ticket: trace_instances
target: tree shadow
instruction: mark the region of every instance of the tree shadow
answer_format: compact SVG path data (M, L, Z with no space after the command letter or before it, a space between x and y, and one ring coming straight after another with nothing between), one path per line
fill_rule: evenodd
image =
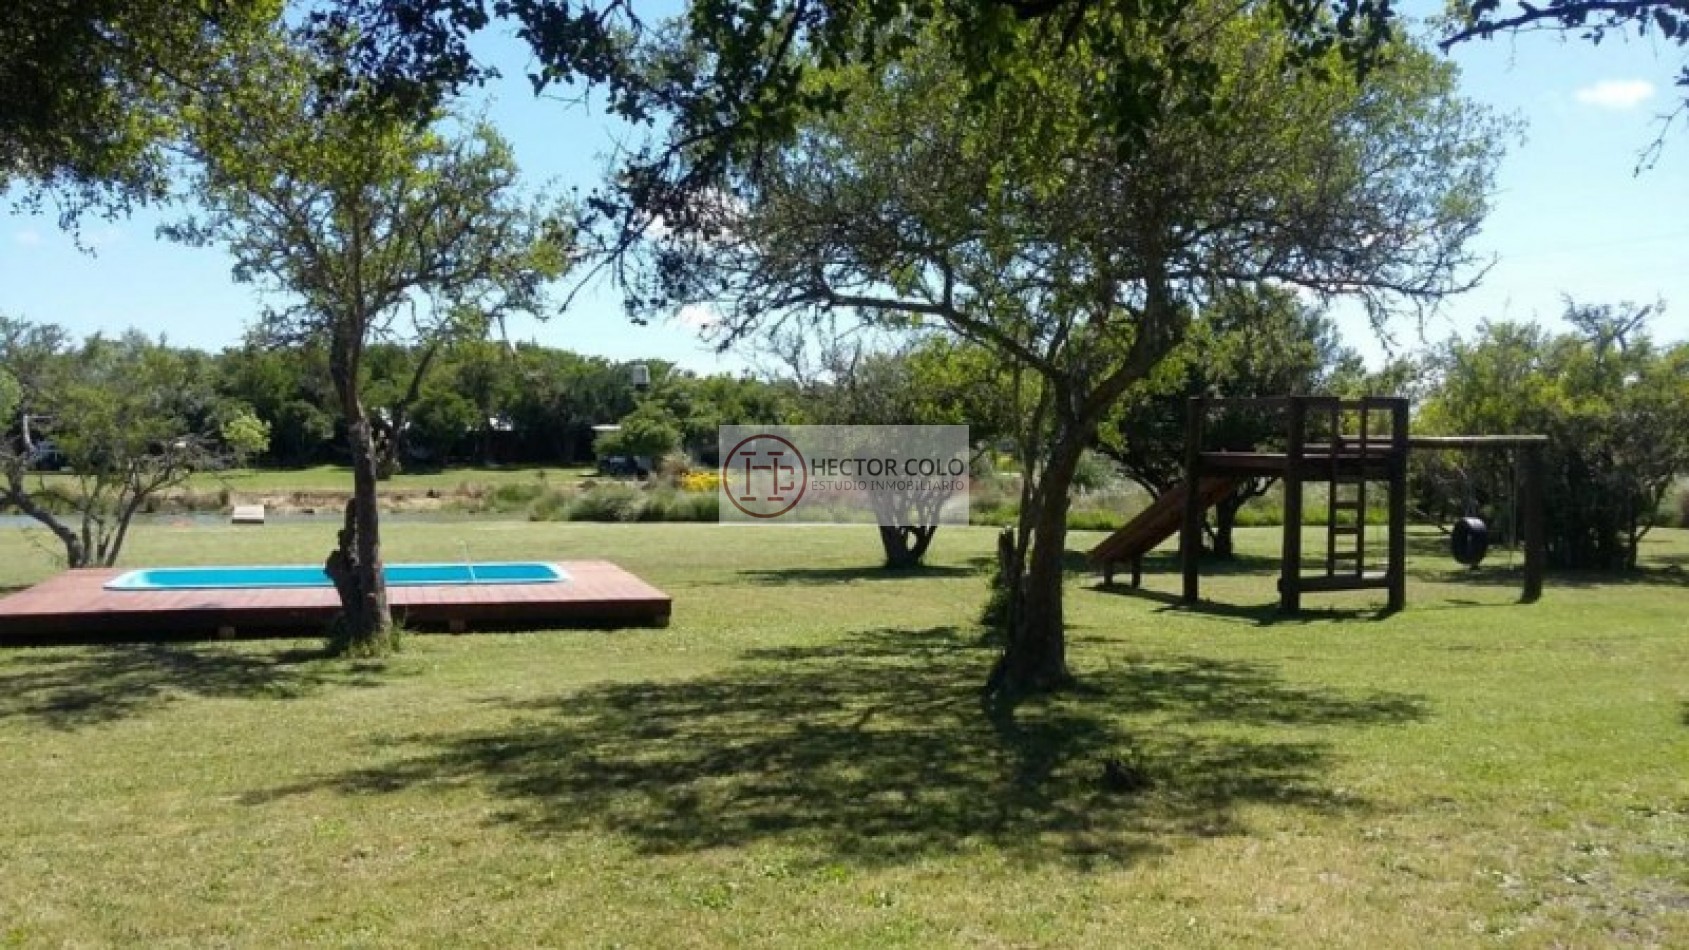
M1077 550L1065 550L1063 556L1063 569L1066 574L1096 573L1101 569L1090 561L1086 552ZM979 555L968 558L966 562L970 567L970 573L983 574L996 571L998 562L996 555Z
M1257 626L1300 625L1323 623L1375 622L1387 619L1392 613L1383 607L1340 608L1303 605L1297 614L1285 614L1277 601L1260 604L1239 605L1202 599L1193 604L1185 602L1179 594L1132 587L1117 582L1113 585L1099 585L1090 589L1104 594L1134 598L1160 604L1159 611L1181 611L1220 619L1251 623Z
M1679 566L1668 564L1664 566L1648 565L1629 570L1587 570L1551 569L1544 574L1545 589L1585 589L1640 586L1689 587L1689 572ZM1511 563L1487 561L1474 569L1452 564L1444 569L1420 565L1410 567L1410 576L1423 581L1484 587L1521 587L1523 583L1522 557Z
M1474 568L1463 566L1452 560L1446 536L1410 533L1408 540L1410 574L1429 581L1487 586L1517 586L1522 584L1524 551L1503 546L1492 547L1484 562ZM1638 568L1606 570L1551 568L1546 573L1544 586L1580 589L1617 586L1689 586L1689 555L1646 552Z
M221 645L154 644L113 645L67 651L50 650L8 653L0 665L0 718L31 717L53 728L71 730L145 714L184 697L225 697L286 699L302 697L330 687L373 687L383 684L391 673L381 661L346 662L330 659L322 649L293 649L277 652L252 652Z
M325 790L362 796L472 784L505 801L498 819L537 834L608 831L644 853L673 854L770 842L800 848L820 862L892 863L992 846L1026 863L1130 861L1169 849L1184 837L1242 833L1241 809L1253 804L1326 812L1368 809L1367 801L1321 782L1332 760L1326 743L1296 733L1303 726L1368 728L1419 720L1428 714L1423 698L1395 693L1347 694L1285 683L1266 667L1191 656L1136 656L1085 677L1084 688L1024 703L1006 715L983 715L978 688L995 653L955 627L919 631L871 630L825 646L756 650L725 672L683 681L605 683L539 700L509 700L512 721L455 734L415 734L386 762L249 797L249 805ZM1109 771L1129 770L1143 780L1130 794L1103 781Z
M845 584L859 581L910 582L944 578L979 576L979 571L972 567L920 565L909 568L890 568L883 566L858 566L823 568L803 568L803 567L739 570L738 576L758 585L772 586Z

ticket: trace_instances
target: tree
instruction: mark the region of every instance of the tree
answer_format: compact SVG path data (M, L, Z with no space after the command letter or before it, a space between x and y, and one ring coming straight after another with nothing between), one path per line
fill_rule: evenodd
M370 423L376 446L376 467L378 480L389 479L401 470L410 453L410 432L413 412L425 397L423 388L446 340L433 338L419 348L387 343L370 346L365 355L367 377L363 385L365 402L374 409L370 414Z
M633 411L635 394L626 368L599 357L588 357L529 344L516 346L513 375L519 379L509 407L510 417L529 445L530 458L552 457L566 464L591 460L594 425L610 423Z
M1658 518L1662 501L1679 476L1689 471L1689 343L1665 349L1654 345L1643 326L1651 307L1579 305L1568 301L1566 318L1576 331L1553 337L1536 324L1489 323L1473 341L1452 341L1435 357L1436 381L1415 423L1428 432L1540 432L1550 436L1543 463L1548 562L1555 567L1614 570L1635 568L1639 543ZM1418 504L1426 511L1481 514L1505 536L1519 489L1512 459L1495 456L1473 458L1458 466L1453 460L1424 455L1415 459Z
M919 337L896 348L875 348L860 340L833 339L813 354L806 334L795 334L767 341L798 380L802 418L808 424L865 426L888 425L966 425L977 457L990 452L994 443L1012 430L1012 408L1004 403L1000 361L983 348L938 335ZM953 495L935 486L922 486L904 491L886 491L873 497L886 568L907 569L920 565L937 532L939 508Z
M217 106L192 112L193 191L205 213L166 230L167 235L190 243L221 243L234 256L236 280L256 282L281 302L265 314L263 332L273 341L322 345L351 453L354 489L337 546L326 563L342 603L339 637L354 652L378 652L391 646L392 625L381 562L375 440L361 391L366 350L371 340L402 332L425 339L444 331L454 315L467 309L486 315L546 310L546 285L566 270L569 232L560 210L523 200L510 147L489 125L475 122L412 123L370 106L359 89L328 88L316 81L322 64L303 55L298 43L282 36L236 65L222 78Z
M0 408L5 410L7 436L0 446L1 498L47 528L63 546L68 567L111 566L119 558L134 516L161 493L184 484L196 470L225 466L264 448L265 429L249 411L235 407L213 412L209 379L191 355L131 333L114 340L96 336L76 347L60 328L0 318ZM32 471L48 439L69 477Z
M1187 399L1193 396L1253 397L1333 393L1335 383L1360 373L1359 356L1339 343L1334 322L1320 310L1300 303L1293 292L1276 286L1227 290L1195 316L1190 339L1182 351L1169 358L1170 391L1151 392L1149 386L1121 401L1116 416L1104 425L1100 442L1130 478L1156 498L1183 480ZM1213 448L1251 452L1283 439L1283 418L1277 412L1230 407L1209 414L1204 435ZM1215 557L1231 558L1236 515L1247 502L1265 494L1276 478L1252 477L1215 505L1213 521L1206 527Z
M62 226L73 227L82 212L94 207L120 213L134 202L163 198L170 174L165 146L178 133L177 105L195 92L206 73L281 15L281 0L236 0L214 3L183 3L178 0L11 0L0 10L0 157L0 191L21 185L24 205L34 208L50 197L57 202Z
M645 401L620 421L618 429L606 432L598 438L594 446L600 457L616 455L648 460L653 465L664 456L679 450L682 444L682 424L667 408L653 401Z
M332 387L327 382L326 360L321 347L271 347L253 339L242 346L225 350L217 359L217 388L219 395L247 406L270 427L271 439L264 459L271 464L302 465L322 459L334 434Z
M852 101L851 110L809 123L787 148L733 170L732 189L700 202L652 255L656 299L714 305L734 332L849 310L883 326L920 325L986 347L1035 400L1019 427L1024 477L1019 522L1003 559L1011 598L1007 647L987 687L1004 697L1057 686L1068 679L1061 605L1068 489L1080 456L1117 400L1148 377L1185 336L1190 309L1229 287L1272 283L1360 297L1381 320L1400 300L1427 302L1464 288L1465 243L1478 226L1495 158L1494 125L1454 94L1454 74L1406 42L1392 48L1393 67L1363 85L1343 76L1332 54L1328 81L1309 79L1271 14L1196 4L1174 29L1141 38L1140 57L1166 46L1204 51L1217 82L1170 88L1142 144L1097 135L1087 110L1110 71L1075 52L1035 74L1003 78L1013 92L984 113L962 103L952 67L928 45L882 72L852 71L827 77ZM1186 111L1191 94L1203 97L1203 109Z

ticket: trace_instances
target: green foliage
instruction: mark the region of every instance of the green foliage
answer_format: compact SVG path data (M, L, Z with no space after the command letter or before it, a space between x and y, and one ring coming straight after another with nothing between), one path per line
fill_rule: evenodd
M201 91L206 77L265 30L281 14L282 0L245 0L228 3L184 3L177 0L11 0L0 7L0 114L0 191L10 191L32 210L49 200L59 209L61 226L74 227L84 212L122 213L134 203L164 198L170 174L169 147L180 135L179 105Z
M1156 497L1184 480L1188 401L1191 396L1252 397L1334 393L1349 387L1364 386L1364 366L1356 353L1340 345L1334 322L1325 313L1300 302L1293 291L1271 285L1224 290L1194 315L1190 336L1156 376L1129 394L1099 431L1099 444L1122 465L1124 473ZM1284 438L1286 421L1281 411L1228 408L1206 413L1203 440L1206 449L1237 451L1272 450ZM1251 479L1214 507L1209 530L1214 551L1225 556L1231 551L1231 532L1245 503L1262 495L1275 480Z
M16 414L22 398L22 390L21 386L14 376L3 367L0 367L0 420L5 420L5 425L10 425L12 420L16 418Z
M680 422L669 410L654 402L645 402L619 422L620 430L603 433L594 445L600 457L622 455L656 460L680 449L682 442L682 427Z
M639 520L646 503L646 494L639 486L613 483L595 486L579 495L568 508L568 520L575 521L608 522L631 522Z
M1663 500L1679 475L1689 470L1689 344L1666 348L1655 345L1644 330L1649 308L1581 306L1568 302L1566 318L1576 331L1556 336L1533 324L1488 323L1474 341L1452 341L1435 360L1440 378L1415 423L1420 431L1440 433L1546 433L1551 439L1544 456L1549 563L1554 566L1608 569L1634 566L1637 544L1657 521ZM1418 505L1443 519L1472 507L1506 533L1518 496L1515 460L1504 455L1462 458L1422 454L1416 459L1415 484Z
M375 643L391 622L383 599L376 478L394 474L406 407L417 397L423 370L413 370L403 396L372 416L362 396L370 344L377 335L410 335L429 343L484 334L491 323L511 313L542 314L549 308L548 284L569 269L570 209L522 193L512 147L485 121L448 122L448 115L402 115L383 109L371 88L331 81L343 37L310 36L280 28L221 69L207 85L213 94L185 109L194 194L201 212L160 230L165 236L188 244L222 244L233 258L235 279L256 284L281 303L267 310L260 332L267 340L321 347L353 462L354 490L347 523L329 563L354 638L368 634ZM484 373L466 390L471 400L504 374Z
M1160 9L1169 22L1133 16L1133 30L998 74L992 95L971 99L969 67L954 60L949 27L971 15L949 6L911 27L894 65L836 70L815 81L848 97L851 108L804 122L780 149L699 173L729 175L732 201L700 196L657 243L640 303L663 311L678 303L716 304L727 339L785 326L800 334L853 314L874 331L929 330L984 353L1019 451L1026 495L1014 568L1027 574L1010 592L1030 598L1005 660L1044 686L1064 678L1060 581L1064 551L1064 505L1079 458L1114 405L1136 387L1155 383L1201 306L1235 288L1291 285L1322 294L1354 294L1379 320L1406 301L1426 301L1462 288L1504 129L1459 95L1453 70L1408 41L1390 43L1390 67L1359 83L1330 49L1307 58L1271 8L1195 3ZM1169 82L1160 67L1192 62L1200 60L1201 81ZM1109 87L1124 62L1160 64L1137 73L1142 85ZM1132 135L1107 133L1120 108L1132 110Z
M7 400L11 406L0 451L1 498L47 527L64 546L66 562L73 567L108 566L120 556L134 515L149 508L160 493L185 484L196 468L225 466L236 443L219 447L219 408L202 360L190 351L174 350L134 332L115 339L95 335L77 346L62 329L0 318L0 374L11 383ZM68 484L51 485L29 475L38 452L49 439L73 478Z
M1108 487L1119 477L1114 463L1107 457L1090 449L1080 453L1072 478L1072 484L1075 489L1082 491L1097 491Z
M416 402L410 417L410 440L413 447L428 452L433 458L444 461L452 450L468 434L475 431L482 416L476 405L454 390L433 387Z
M270 425L249 409L243 407L230 415L221 422L219 432L221 439L234 455L234 464L241 465L249 458L263 453L268 449L270 438Z
M644 506L637 517L641 521L696 522L719 522L719 494L715 492L690 492L667 489L658 489L649 492Z

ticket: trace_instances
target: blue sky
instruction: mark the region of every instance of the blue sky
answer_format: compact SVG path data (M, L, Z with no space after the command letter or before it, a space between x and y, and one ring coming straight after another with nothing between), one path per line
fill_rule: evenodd
M1454 53L1466 95L1525 122L1527 140L1509 150L1478 249L1495 263L1478 289L1447 302L1422 330L1404 323L1394 329L1403 344L1469 331L1485 318L1538 319L1555 326L1563 295L1595 303L1665 299L1669 307L1652 325L1660 339L1689 340L1689 132L1679 123L1654 168L1633 175L1640 153L1656 136L1660 117L1678 101L1671 85L1682 51L1645 41L1610 38L1599 47L1546 34L1470 44ZM9 214L0 223L0 313L64 325L79 334L136 327L179 344L212 349L235 344L260 308L254 289L231 282L227 257L218 250L180 247L155 238L153 229L178 211L145 211L116 222L88 221L83 235L94 254L79 252L50 217ZM489 91L488 115L512 141L527 177L559 187L591 188L623 130L579 105L532 97L520 76L523 54L512 40L485 43L490 58L505 66L510 78ZM626 322L614 292L604 288L580 296L570 310L545 322L513 323L510 336L619 359L660 356L702 372L739 370L741 358L714 355L681 320L639 328ZM1384 348L1364 322L1339 310L1346 340L1375 360Z

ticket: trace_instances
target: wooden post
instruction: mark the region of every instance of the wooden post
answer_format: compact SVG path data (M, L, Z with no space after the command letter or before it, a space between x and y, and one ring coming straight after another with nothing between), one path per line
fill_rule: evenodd
M1538 445L1530 445L1524 449L1524 542L1525 546L1524 567L1524 583L1521 601L1527 603L1535 602L1541 597L1546 561L1546 546L1542 489L1543 469L1542 448Z
M1202 536L1203 513L1199 502L1201 470L1201 456L1206 408L1203 397L1193 397L1187 403L1187 413L1183 523L1180 542L1180 557L1183 576L1183 602L1194 603L1199 599L1199 564Z
M1306 437L1306 401L1300 397L1292 397L1288 407L1288 429L1287 462L1283 476L1284 512L1280 589L1282 610L1290 615L1300 611L1301 543L1303 496L1302 464Z
M1132 558L1131 567L1131 586L1138 589L1141 585L1142 567L1142 556Z
M1391 454L1388 469L1389 474L1387 579L1388 591L1387 609L1392 612L1404 609L1406 604L1407 469L1409 448L1409 406L1405 397L1391 400Z

